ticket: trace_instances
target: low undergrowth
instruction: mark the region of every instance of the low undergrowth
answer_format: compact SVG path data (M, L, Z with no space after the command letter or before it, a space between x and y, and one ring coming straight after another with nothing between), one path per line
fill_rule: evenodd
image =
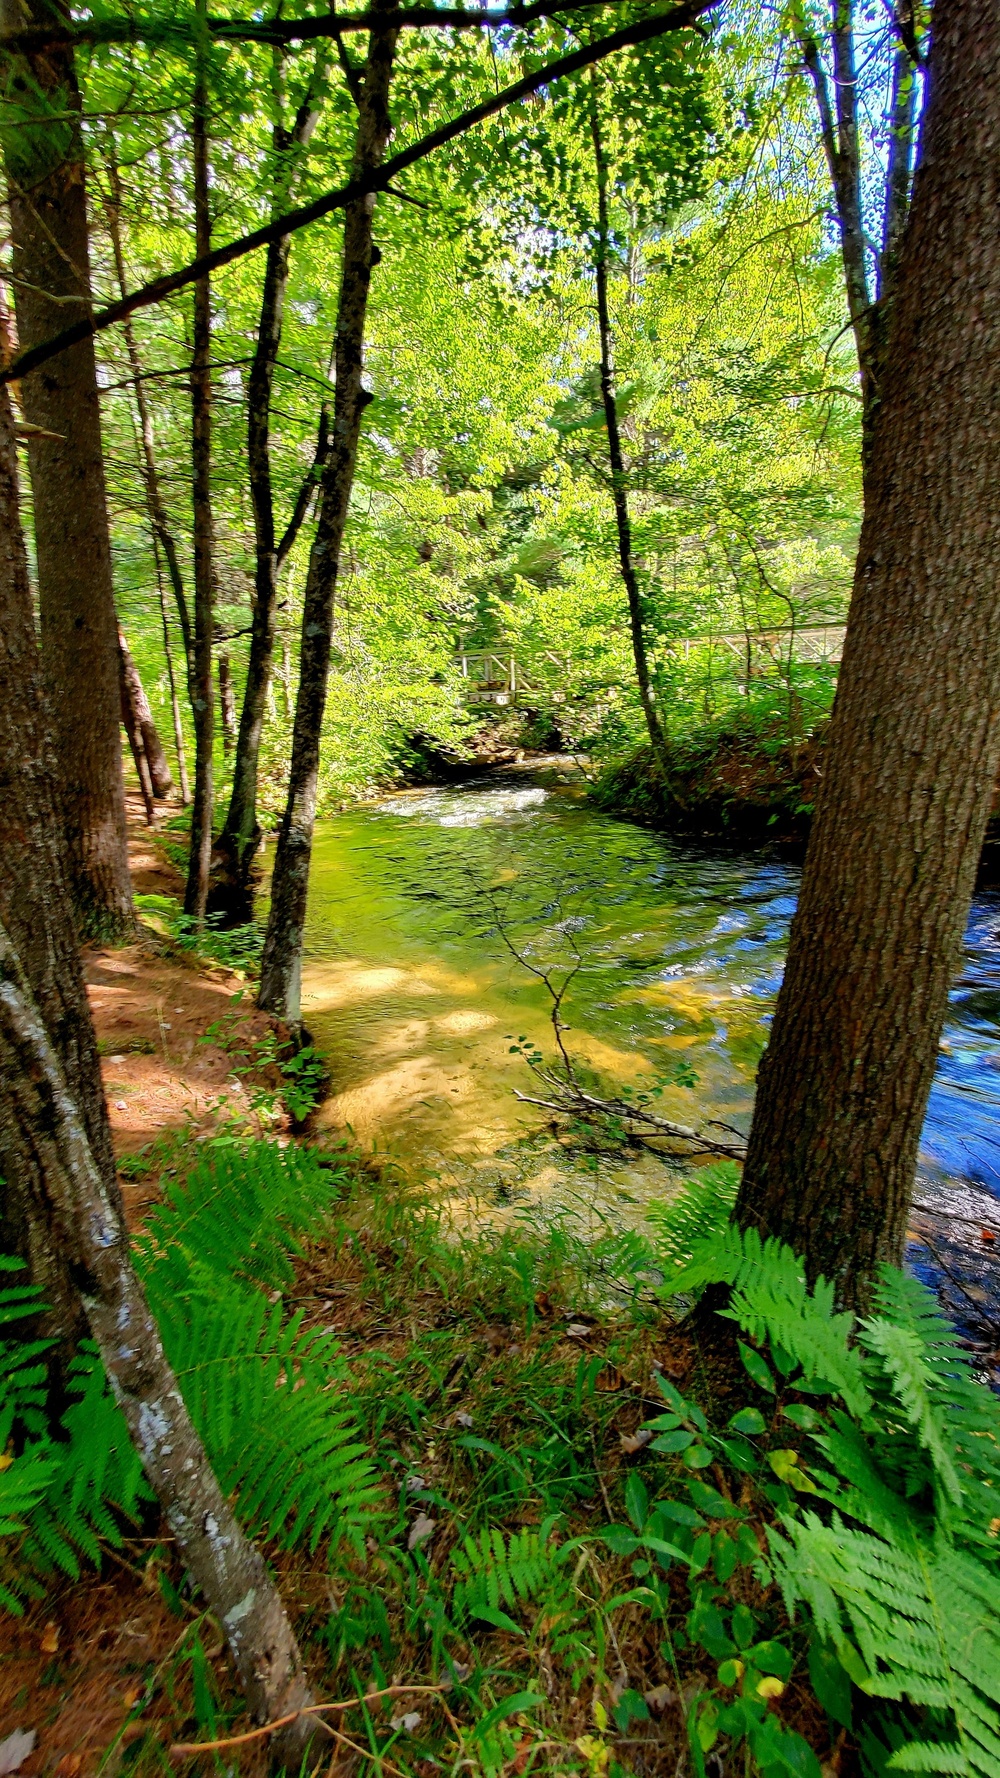
M820 723L798 739L789 739L787 721L729 711L724 718L682 735L670 744L665 765L659 764L646 744L606 767L591 790L591 800L602 809L647 825L703 837L728 837L744 841L768 838L805 839L822 773L824 723Z
M854 1329L821 1284L810 1294L795 1257L727 1228L735 1168L710 1168L641 1235L591 1232L571 1220L457 1232L432 1202L397 1193L316 1152L208 1144L147 1225L136 1253L186 1396L242 1517L268 1545L321 1697L365 1699L339 1718L343 1764L409 1778L454 1774L720 1774L728 1770L819 1778L857 1767L1000 1774L1000 1584L1000 1414L920 1286L886 1272L872 1318ZM194 1617L184 1577L134 1478L87 1483L96 1438L51 1440L9 1346L3 1363L9 1464L0 1475L8 1604L15 1606L116 1542L186 1624L170 1662L144 1672L114 1757L137 1774L164 1769L170 1742L223 1741L247 1728L243 1706L211 1652L212 1626ZM678 1313L716 1280L728 1285L740 1386L717 1402L699 1358L697 1322ZM78 1537L60 1492L28 1499L31 1462L68 1467L76 1457ZM261 1744L217 1751L228 1770L259 1771ZM68 1558L38 1534L42 1505L68 1546ZM90 1354L83 1381L94 1402L103 1387ZM12 1274L10 1314L31 1309ZM21 1348L24 1373L43 1356Z

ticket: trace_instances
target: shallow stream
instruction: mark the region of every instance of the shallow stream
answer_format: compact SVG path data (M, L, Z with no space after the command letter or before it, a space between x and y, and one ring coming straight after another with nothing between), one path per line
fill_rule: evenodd
M567 1048L610 1089L663 1086L656 1107L681 1122L717 1117L748 1129L755 1072L780 980L798 882L797 867L772 855L699 849L594 812L570 763L553 762L546 771L394 796L344 813L318 828L311 883L303 1005L305 1019L330 1059L338 1090L321 1115L326 1127L349 1127L360 1146L393 1162L410 1178L430 1179L458 1212L549 1216L567 1210L636 1223L647 1200L669 1194L677 1175L651 1155L596 1160L557 1141L545 1112L514 1097L539 1091L516 1045L525 1039L551 1060L555 1055L547 987L527 966L550 971L556 986L575 968L564 1004ZM923 1139L920 1195L966 1222L938 1230L943 1264L955 1227L975 1249L984 1217L1000 1220L1000 892L977 895L967 931L964 969L955 984ZM681 1062L698 1078L694 1088L672 1081Z

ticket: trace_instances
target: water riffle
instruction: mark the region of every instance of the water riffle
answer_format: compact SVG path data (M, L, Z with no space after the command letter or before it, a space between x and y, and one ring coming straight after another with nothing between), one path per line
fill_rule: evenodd
M748 1129L754 1079L780 981L799 879L798 867L769 854L707 851L599 814L586 804L571 772L555 768L544 783L525 779L407 793L346 812L318 828L310 892L303 1012L330 1062L337 1088L320 1119L413 1179L430 1180L457 1210L546 1216L574 1207L618 1223L639 1221L645 1202L672 1189L669 1169L650 1155L594 1157L557 1140L544 1113L514 1095L539 1095L519 1048L554 1057L550 996L539 970L557 986L573 971L563 1009L568 1047L583 1068L610 1088L658 1089L657 1107L681 1122L711 1116ZM963 968L954 986L923 1137L920 1187L923 1197L978 1225L1000 1195L1000 893L978 895L968 927ZM688 1065L696 1085L677 1084L678 1063ZM912 1256L926 1270L929 1252L921 1247Z

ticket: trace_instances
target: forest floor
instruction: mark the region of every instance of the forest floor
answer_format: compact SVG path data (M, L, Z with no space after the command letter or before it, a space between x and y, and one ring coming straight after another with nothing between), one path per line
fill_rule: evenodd
M301 1257L285 1303L302 1311L304 1331L334 1329L350 1368L350 1406L379 1470L375 1536L309 1551L268 1548L320 1699L347 1698L375 1684L411 1688L415 1695L339 1719L349 1738L327 1762L328 1778L371 1770L380 1778L434 1778L461 1768L491 1778L558 1772L561 1778L672 1778L686 1767L686 1712L712 1678L713 1663L694 1647L682 1673L645 1606L622 1604L634 1584L628 1560L603 1544L600 1527L627 1514L632 1467L652 1436L638 1428L664 1405L657 1378L685 1379L694 1357L686 1337L612 1281L637 1261L617 1248L596 1256L564 1229L513 1233L445 1227L439 1206L371 1176L346 1153L334 1158L340 1199ZM56 1573L22 1618L0 1617L0 1771L68 1778L208 1770L261 1778L267 1763L265 1740L199 1757L170 1754L176 1743L239 1734L248 1723L220 1632L189 1592L172 1539L153 1509L75 1577ZM154 933L121 951L88 950L85 961L131 1224L137 1230L172 1175L184 1176L208 1139L236 1110L232 1050L205 1038L233 1011L242 1019L239 976L178 955ZM539 1608L530 1635L501 1611L496 1623L448 1630L445 1654L433 1615L453 1610L454 1555L467 1532L496 1539L540 1533L558 1522L563 1539L586 1535L571 1587L550 1558L556 1606ZM181 887L138 822L132 834L132 865L140 891L168 895ZM783 1718L821 1746L827 1733L805 1680L793 1680L782 1702ZM15 1732L36 1737L30 1753L5 1764L3 1742ZM681 1574L671 1579L682 1618L688 1606Z
M648 1566L603 1532L643 1516L646 1493L688 1491L727 1550L726 1520L745 1517L751 1555L764 1546L762 1509L746 1487L736 1506L718 1463L691 1479L674 1456L655 1457L644 1422L664 1409L663 1394L699 1376L696 1396L711 1408L692 1341L640 1284L644 1262L621 1236L589 1247L566 1226L505 1232L448 1225L440 1205L368 1171L346 1151L332 1155L338 1199L299 1257L284 1303L302 1314L303 1332L333 1332L350 1367L349 1404L380 1474L373 1535L316 1550L267 1548L320 1699L348 1698L377 1685L414 1691L337 1720L348 1738L327 1762L327 1778L438 1778L464 1770L476 1778L676 1778L691 1769L686 1719L715 1688L716 1660L686 1634L689 1585L676 1563L661 1586L672 1642L634 1588ZM79 1577L57 1576L21 1619L0 1618L0 1771L70 1778L187 1771L263 1777L267 1742L173 1757L174 1745L238 1735L248 1726L221 1633L190 1593L172 1539L153 1510ZM87 950L85 962L130 1226L139 1229L171 1177L184 1176L213 1134L253 1125L253 1040L267 1040L273 1027L242 998L243 978L148 932L123 951ZM468 1534L506 1541L537 1532L543 1545L553 1524L573 1557L571 1604L557 1573L528 1631L519 1596L504 1597L494 1625L455 1618L455 1558ZM848 1736L829 1727L799 1658L773 1709L817 1751L824 1778L851 1778L856 1762ZM132 868L139 893L178 896L181 880L133 808ZM775 1630L781 1613L748 1571L708 1588ZM4 1737L34 1730L34 1749L15 1766L3 1765ZM276 1086L273 1064L257 1071L264 1096ZM715 1754L703 1764L717 1778L728 1769Z
M256 1011L239 974L171 945L146 926L136 942L120 949L89 947L84 952L85 978L99 1049L116 1154L122 1164L122 1189L131 1226L150 1199L153 1167L140 1165L141 1178L132 1176L133 1159L157 1140L159 1156L168 1156L172 1142L209 1134L230 1114L242 1088L234 1079L232 1054L223 1041L213 1041L212 1029L236 1014L246 1043L264 1038L274 1025L268 1015ZM138 796L129 796L129 850L135 894L183 897L184 881L145 824Z

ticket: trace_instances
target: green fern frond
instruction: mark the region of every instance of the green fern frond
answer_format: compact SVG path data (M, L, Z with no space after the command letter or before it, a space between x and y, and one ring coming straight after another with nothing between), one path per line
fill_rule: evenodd
M291 1259L301 1251L300 1235L325 1215L341 1183L338 1173L320 1164L313 1151L258 1140L245 1146L214 1144L185 1179L170 1184L164 1202L153 1211L136 1245L136 1267L143 1275L173 1249L223 1278L238 1276L271 1288L286 1286L292 1279Z
M887 1266L881 1273L875 1295L876 1314L861 1324L858 1336L874 1362L867 1366L874 1391L893 1405L894 1413L881 1415L885 1428L879 1454L883 1469L900 1477L900 1484L912 1497L925 1479L916 1464L913 1440L904 1432L893 1433L901 1411L931 1466L939 1513L954 1537L975 1547L980 1557L1000 1564L999 1540L989 1529L1000 1520L1000 1401L973 1376L969 1358L930 1293L917 1281Z
M668 1276L679 1267L688 1265L696 1248L707 1240L717 1237L729 1222L735 1202L739 1181L739 1169L734 1162L724 1161L701 1168L672 1200L652 1202L645 1213L653 1227L657 1257Z
M485 1609L494 1614L504 1605L512 1612L529 1603L542 1601L548 1593L565 1593L567 1559L575 1544L555 1545L550 1536L553 1520L549 1520L538 1529L527 1527L506 1537L497 1527L483 1529L477 1538L468 1534L452 1554L451 1563L457 1577L452 1600L458 1615L477 1617Z
M331 1333L303 1333L301 1312L284 1323L280 1304L270 1305L262 1293L232 1281L193 1289L180 1300L172 1295L173 1268L155 1266L146 1281L149 1299L184 1398L225 1491L238 1490L238 1512L251 1529L288 1546L308 1537L312 1548L333 1529L356 1533L379 1499L376 1473L347 1402L349 1371Z
M100 1539L118 1548L123 1540L119 1517L134 1518L142 1503L153 1498L119 1406L112 1395L94 1345L85 1341L71 1367L75 1398L62 1417L61 1427L67 1439L46 1446L56 1460L46 1491L31 1515L21 1557L37 1569L57 1568L75 1580L79 1574L81 1557L97 1564L100 1559Z
M893 1769L967 1772L1000 1778L1000 1582L985 1566L939 1539L934 1544L902 1529L896 1542L848 1527L837 1514L829 1526L809 1511L799 1519L785 1518L782 1532L769 1532L774 1572L790 1614L800 1602L806 1604L822 1637L850 1664L854 1643L869 1673L863 1688L869 1695L947 1714L955 1737L946 1741L909 1738L886 1762Z
M661 1288L663 1296L698 1290L715 1283L731 1286L730 1305L721 1313L736 1320L753 1341L769 1340L800 1365L805 1378L841 1395L853 1412L865 1413L869 1403L861 1355L847 1343L853 1327L853 1316L834 1312L833 1286L821 1277L811 1293L806 1282L804 1263L786 1246L773 1238L763 1243L756 1229L742 1230L732 1223L694 1248L690 1262Z

